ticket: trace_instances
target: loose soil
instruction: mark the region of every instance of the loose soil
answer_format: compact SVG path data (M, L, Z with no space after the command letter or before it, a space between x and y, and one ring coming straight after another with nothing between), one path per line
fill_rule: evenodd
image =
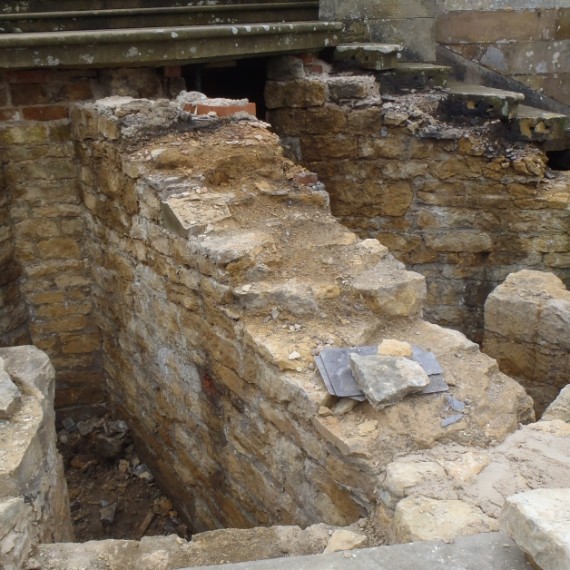
M106 539L124 539L139 540L144 536L177 534L184 538L190 539L187 527L180 519L171 502L162 492L155 482L151 472L139 459L125 423L104 418L79 422L80 432L74 423L68 422L66 427L58 432L58 448L63 457L70 501L70 506L76 542Z

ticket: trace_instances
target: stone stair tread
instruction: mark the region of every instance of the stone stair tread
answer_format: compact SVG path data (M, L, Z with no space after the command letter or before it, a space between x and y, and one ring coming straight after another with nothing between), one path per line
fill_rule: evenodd
M436 64L425 62L400 62L396 65L395 70L400 71L408 72L421 71L438 71L451 72L451 67L449 66Z
M338 45L335 50L334 57L335 61L341 66L348 66L377 71L394 68L397 63L400 56L403 46L398 44L378 43L353 43Z
M139 27L248 23L317 20L319 3L311 0L302 2L268 2L237 4L223 4L132 8L120 8L97 10L85 9L81 10L17 13L0 14L0 32L11 33L18 33L96 29Z
M544 119L548 120L557 119L563 120L564 119L568 119L568 116L560 113L556 113L533 107L525 105L519 105L518 109L517 118Z
M343 44L336 46L336 51L339 52L364 51L375 52L385 54L393 54L401 52L403 48L403 46L399 44L377 43L353 43L349 44Z
M487 97L510 98L516 101L524 101L524 95L518 92L510 91L487 87L475 84L469 84L458 82L450 82L447 87L452 95L464 95L469 96L471 95L479 97Z
M448 77L451 70L449 66L423 62L397 62L394 68L382 72L378 76L384 93L399 93L413 89L419 89L439 87L444 87L447 83Z

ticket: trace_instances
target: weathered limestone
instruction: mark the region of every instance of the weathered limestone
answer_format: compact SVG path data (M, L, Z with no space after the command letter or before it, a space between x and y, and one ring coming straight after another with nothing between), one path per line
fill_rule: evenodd
M386 356L381 355L361 356L352 353L350 360L353 373L356 382L362 390L373 407L380 409L399 401L409 394L418 393L429 384L429 377L419 363L402 357Z
M402 50L402 46L397 44L364 43L362 44L354 44L338 45L335 50L334 55L335 60L339 65L348 64L354 67L379 71L387 69L393 69L398 61L399 54Z
M488 298L485 307L485 328L484 349L486 353L497 359L501 369L519 380L534 399L536 412L540 414L557 396L559 391L570 382L568 354L570 347L569 325L570 321L570 294L560 279L551 273L523 270L509 275L503 284L496 288Z
M11 418L21 403L21 393L17 386L13 383L8 374L4 369L4 362L2 358L0 358L0 420L7 420Z
M570 424L556 419L528 425L508 436L504 442L487 450L451 444L434 447L432 450L399 458L388 466L380 497L385 509L380 509L380 516L394 521L392 540L399 541L403 537L426 536L448 527L449 535L475 532L479 529L496 530L502 509L509 496L539 487L547 494L566 485L570 474Z
M368 95L348 100L334 100L326 90L306 108L289 105L286 100L295 100L300 87L295 81L269 81L267 87L269 119L293 157L319 175L331 197L331 210L345 225L363 237L376 238L410 269L426 276L427 293L424 313L430 320L460 329L479 342L483 336L483 306L486 295L512 272L523 268L552 271L565 280L570 278L570 245L566 233L570 197L568 172L547 172L547 157L535 144L505 143L513 136L508 125L459 126L438 118L437 109L445 95L441 92L402 95L386 101ZM316 93L318 81L329 86L335 75L309 75L304 76ZM351 81L368 85L370 77L354 74ZM381 86L383 74L379 73L376 77Z
M62 462L56 448L55 417L53 408L54 388L54 371L46 355L34 347L0 348L0 362L11 380L13 402L20 405L8 406L0 421L0 566L7 570L19 570L37 542L49 542L72 539L71 519Z
M568 524L570 517L570 489L537 489L509 497L506 501L501 516L501 526L541 570L564 570L570 566L570 535Z
M564 387L560 392L557 398L550 404L541 417L541 421L548 421L558 419L570 423L570 384Z

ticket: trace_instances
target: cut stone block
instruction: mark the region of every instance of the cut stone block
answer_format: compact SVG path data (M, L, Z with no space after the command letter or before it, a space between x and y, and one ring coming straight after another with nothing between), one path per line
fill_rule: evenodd
M362 356L355 354L351 354L351 368L356 382L360 387L373 407L380 409L402 400L406 395L422 391L429 383L429 377L419 363L406 358L377 355Z
M334 54L334 58L337 63L359 67L364 69L381 70L394 68L398 61L398 55L402 50L402 46L397 44L369 43L357 43L337 46Z
M512 124L512 131L518 138L528 141L539 141L564 140L565 136L565 130L568 124L568 117L562 114L554 113L523 105L519 105L517 115Z
M516 494L506 499L501 515L501 524L503 528L514 540L517 544L534 562L541 570L567 570L570 566L570 489L537 489L532 491Z
M395 68L381 72L378 77L383 92L397 93L404 90L443 87L446 85L451 68L447 66L437 65L429 63L417 62L398 63Z
M351 99L366 99L372 97L380 97L379 85L373 76L363 75L361 76L330 76L327 80L329 95L329 99L334 102Z
M449 83L450 91L446 99L441 102L441 110L450 117L476 117L484 119L501 119L510 120L516 118L519 102L524 101L524 95L520 93L490 88L478 85L473 85L458 83Z
M0 361L0 419L9 419L14 414L21 402L21 395L19 389L12 381L9 375L4 371L2 358Z
M438 500L420 496L410 496L400 501L396 507L394 520L393 541L397 543L427 540L439 540L450 541L459 536L465 536L482 532L490 532L498 530L498 521L487 516L478 507L459 500Z

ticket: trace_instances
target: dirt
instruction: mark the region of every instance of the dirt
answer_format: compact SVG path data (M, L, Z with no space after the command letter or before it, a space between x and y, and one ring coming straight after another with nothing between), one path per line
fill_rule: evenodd
M58 448L63 457L69 494L72 519L76 542L106 539L127 539L138 540L144 536L177 534L189 540L190 535L186 526L180 519L170 500L165 496L157 485L151 472L139 459L125 422L114 421L106 417L76 423L67 420L64 428L58 432Z

